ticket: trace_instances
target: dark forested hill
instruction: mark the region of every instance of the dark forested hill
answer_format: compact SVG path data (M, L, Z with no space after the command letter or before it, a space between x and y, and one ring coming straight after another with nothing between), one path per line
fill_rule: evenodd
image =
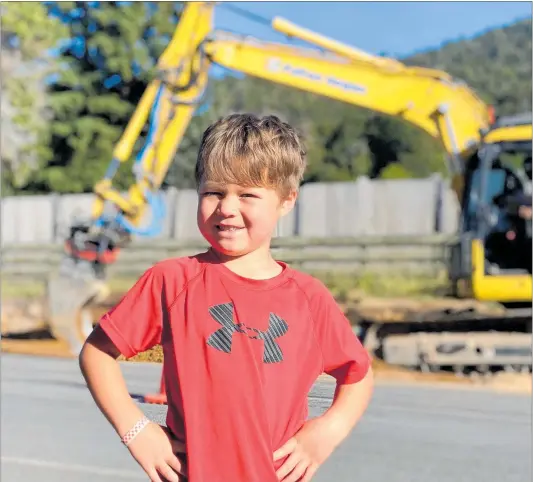
M498 113L511 114L531 110L532 96L532 23L530 18L507 27L495 29L473 39L444 44L440 49L412 56L402 60L407 64L441 69L467 82L487 102L494 105Z

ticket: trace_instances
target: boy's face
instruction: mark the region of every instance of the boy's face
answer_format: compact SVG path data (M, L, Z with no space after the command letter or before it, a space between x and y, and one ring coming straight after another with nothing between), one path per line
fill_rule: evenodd
M199 199L197 215L198 226L201 233L214 249L227 256L241 256L266 247L270 247L270 241L279 218L289 212L293 207L297 196L296 192L291 194L283 201L275 190L262 187L245 187L233 184L215 184L203 181L199 188Z

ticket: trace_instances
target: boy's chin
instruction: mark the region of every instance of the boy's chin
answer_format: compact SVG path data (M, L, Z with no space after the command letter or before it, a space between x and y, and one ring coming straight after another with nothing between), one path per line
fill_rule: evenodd
M234 258L243 256L253 251L253 249L248 248L244 247L232 246L228 246L224 243L211 243L212 248L220 254L226 257L234 257Z
M214 250L221 255L228 258L235 258L244 256L249 254L257 250L258 248L250 245L247 243L239 243L224 241L215 241L217 242L210 241L210 244L213 250Z

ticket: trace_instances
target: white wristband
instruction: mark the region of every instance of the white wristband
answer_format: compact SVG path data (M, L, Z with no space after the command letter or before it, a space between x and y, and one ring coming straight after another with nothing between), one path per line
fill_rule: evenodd
M149 424L150 420L144 416L123 436L121 440L124 445L128 446L131 442L145 426Z

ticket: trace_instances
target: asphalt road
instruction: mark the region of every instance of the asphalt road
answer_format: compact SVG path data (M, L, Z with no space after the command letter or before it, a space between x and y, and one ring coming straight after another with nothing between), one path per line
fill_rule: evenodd
M531 482L531 398L526 395L505 394L479 390L394 384L378 384L370 409L352 435L322 467L312 482ZM1 361L1 482L49 482L61 480L72 482L107 482L125 480L147 480L95 406L74 361L3 354ZM160 366L148 364L124 364L123 369L132 395L156 391L159 382ZM334 385L328 381L319 381L309 396L312 417L329 407ZM143 405L148 415L158 420L163 418L160 406Z

